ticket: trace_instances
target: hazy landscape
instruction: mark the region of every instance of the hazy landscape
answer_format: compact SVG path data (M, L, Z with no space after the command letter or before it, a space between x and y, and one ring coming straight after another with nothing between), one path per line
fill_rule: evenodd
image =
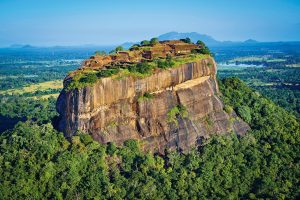
M27 2L3 0L0 4L0 115L0 199L204 199L300 199L300 27L300 3L294 0L238 1L160 1L147 2L131 1L100 2L96 1L43 1L31 0Z
M242 79L251 87L257 90L267 97L271 99L279 105L292 112L299 117L300 111L299 99L300 61L300 42L262 43L257 42L252 44L242 43L230 45L226 44L212 45L211 50L218 65L218 77L222 78L236 76ZM62 87L62 82L67 73L79 67L84 59L98 51L104 51L108 52L115 47L107 47L51 47L47 48L18 46L0 49L1 53L0 74L1 81L0 86L1 90L0 95L11 98L15 96L36 99L47 99L50 97L57 97ZM1 117L5 117L8 113L3 113ZM12 116L17 113L11 113ZM18 116L22 118L26 116Z

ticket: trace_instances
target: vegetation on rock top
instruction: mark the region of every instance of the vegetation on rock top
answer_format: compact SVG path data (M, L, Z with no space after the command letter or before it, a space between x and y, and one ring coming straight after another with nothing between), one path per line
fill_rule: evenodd
M118 78L120 76L124 77L124 76L130 76L138 78L143 78L152 74L155 70L160 69L166 70L165 69L178 67L182 65L190 62L194 62L199 60L208 58L211 56L207 54L191 54L186 57L178 57L176 58L168 57L165 59L157 59L150 62L143 62L126 66L114 66L114 68L106 69L98 71L99 70L87 70L81 73L77 73L73 76L71 81L67 82L64 89L68 91L74 89L79 89L87 86L91 86L95 84L98 79L108 77L114 77Z
M193 49L189 54L178 56L177 53L175 57L168 54L165 58L155 56L151 59L142 58L140 62L128 64L121 64L117 62L115 63L113 62L104 69L99 68L99 69L86 68L75 71L68 81L65 84L65 90L79 89L83 87L92 85L97 82L98 78L110 77L111 76L121 74L124 76L124 74L135 77L142 78L151 75L155 69L165 69L178 66L185 63L190 62L194 62L198 60L210 57L211 55L210 51L206 45L202 41L198 41L194 46L200 49ZM131 54L135 52L142 52L151 50L152 47L159 43L159 39L153 37L150 41L146 40L143 41L139 44L134 44L128 51L124 50L122 46L118 46L113 50L109 53L116 56L120 52ZM181 39L184 44L189 45L193 44L189 38ZM106 53L97 51L94 55L106 55Z

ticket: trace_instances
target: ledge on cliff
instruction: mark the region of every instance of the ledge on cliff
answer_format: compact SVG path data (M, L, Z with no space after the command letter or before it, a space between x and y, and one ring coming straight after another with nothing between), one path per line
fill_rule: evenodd
M146 56L151 55L152 61L144 59L145 55L141 57L126 57L126 62L120 63L121 58L116 58L113 63L110 58L102 57L99 65L92 65L93 59L85 62L85 66L70 74L64 81L65 88L61 93L57 102L57 109L60 115L59 128L67 137L71 137L79 130L92 135L94 139L102 143L113 142L122 145L125 140L136 139L140 141L145 150L164 152L166 148L186 151L195 146L201 144L201 140L214 134L222 134L232 132L243 135L250 127L233 112L227 114L219 97L219 91L216 79L216 65L212 56L191 52L195 46L180 43L179 48L169 41L170 48L167 52L175 53L170 57L166 52L166 44L157 47L162 53L157 57L153 56L159 51L147 52ZM88 81L83 84L79 81L83 80ZM183 54L177 55L180 52L190 52ZM136 63L130 62L135 59Z

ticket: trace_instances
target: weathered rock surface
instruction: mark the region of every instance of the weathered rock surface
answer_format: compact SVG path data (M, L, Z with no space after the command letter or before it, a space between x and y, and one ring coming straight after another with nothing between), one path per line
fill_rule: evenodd
M191 63L187 63L175 68L171 68L166 70L159 70L152 75L143 79L139 79L132 77L126 77L120 80L112 78L105 78L99 79L95 85L69 91L62 91L57 102L57 109L60 115L59 129L63 131L68 138L75 134L78 129L91 135L96 140L102 143L114 142L120 145L126 140L131 139L135 139L140 140L144 149L147 150L163 152L165 148L183 150L185 151L198 144L200 144L202 139L214 134L224 134L233 131L237 134L243 134L250 128L247 124L237 117L235 113L227 114L223 109L223 105L218 96L219 92L216 80L216 64L212 58L208 58ZM183 106L187 111L187 117L177 114L175 119L176 123L167 118L170 110L179 105ZM145 92L150 93L154 96L148 99L140 98Z

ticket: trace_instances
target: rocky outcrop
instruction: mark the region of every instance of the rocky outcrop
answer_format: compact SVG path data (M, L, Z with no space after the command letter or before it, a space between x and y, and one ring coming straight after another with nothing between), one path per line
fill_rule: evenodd
M158 70L152 75L142 79L132 77L116 78L111 77L99 79L96 84L79 89L75 89L68 91L63 90L58 99L57 104L57 109L60 115L59 129L63 131L68 138L75 134L78 129L91 135L96 140L102 143L114 142L120 145L126 140L131 139L136 139L141 141L142 147L146 150L163 152L165 148L173 149L177 149L185 151L201 143L201 140L215 134L224 134L233 131L238 134L243 134L250 128L247 124L237 117L234 112L228 114L223 109L223 105L219 97L218 85L216 81L216 65L212 57L194 62L181 65L177 67L164 70Z

